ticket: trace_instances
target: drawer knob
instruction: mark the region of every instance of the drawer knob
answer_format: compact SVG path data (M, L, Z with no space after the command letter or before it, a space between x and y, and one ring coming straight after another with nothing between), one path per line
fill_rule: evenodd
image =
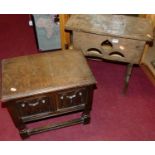
M62 100L65 98L62 96L59 98Z
M24 109L25 105L24 103L20 105L22 106L20 107L23 107Z
M41 102L44 104L45 102L46 104L46 100L43 99Z
M79 95L82 96L82 92L79 92Z

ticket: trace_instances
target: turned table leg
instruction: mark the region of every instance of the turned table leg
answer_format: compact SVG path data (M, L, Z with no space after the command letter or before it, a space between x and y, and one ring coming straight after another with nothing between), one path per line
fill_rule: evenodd
M93 99L93 94L94 86L90 86L88 91L89 91L87 95L89 95L87 102L87 105L86 103L85 108L83 112L81 117L84 125L87 124L91 123L90 122L90 118L91 120L90 116L90 112L92 107Z

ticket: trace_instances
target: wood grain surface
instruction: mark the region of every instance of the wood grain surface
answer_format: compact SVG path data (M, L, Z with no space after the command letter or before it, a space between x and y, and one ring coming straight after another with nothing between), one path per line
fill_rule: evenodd
M153 37L152 38L153 34L152 30L153 28L148 19L143 18L139 17L134 17L122 15L113 15L105 14L107 15L101 14L82 14L78 15L72 15L68 21L66 25L66 29L68 30L79 31L85 32L98 34L105 35L115 36L120 37L133 39L140 40L148 41L152 41Z
M1 100L6 101L17 98L38 94L50 92L58 90L87 85L96 83L96 82L83 55L80 51L68 50L61 51L52 52L37 54L7 59L2 60L2 93Z

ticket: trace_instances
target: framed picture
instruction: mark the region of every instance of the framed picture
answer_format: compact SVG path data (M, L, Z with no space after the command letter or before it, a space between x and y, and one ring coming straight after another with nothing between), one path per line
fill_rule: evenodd
M36 38L37 43L39 51L45 51L52 50L61 49L61 39L60 24L59 15L57 14L33 14L33 21L35 30Z

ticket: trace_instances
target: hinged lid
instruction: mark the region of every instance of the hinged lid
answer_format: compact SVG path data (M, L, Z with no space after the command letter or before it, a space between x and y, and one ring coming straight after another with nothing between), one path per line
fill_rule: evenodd
M86 60L83 55L80 51L70 50L63 50L65 51L60 51L44 53L18 57L14 58L6 59L2 60L2 101L6 101L17 98L21 97L25 97L31 95L50 92L74 87L83 86L93 84L97 83L96 82L88 65Z
M120 37L133 39L140 40L148 41L152 41L153 37L153 28L152 26L147 19L139 17L134 17L122 15L111 15L105 14L107 15L93 14L82 14L78 15L72 15L68 21L66 25L66 29L75 31L79 31L98 34L104 35L115 36Z

